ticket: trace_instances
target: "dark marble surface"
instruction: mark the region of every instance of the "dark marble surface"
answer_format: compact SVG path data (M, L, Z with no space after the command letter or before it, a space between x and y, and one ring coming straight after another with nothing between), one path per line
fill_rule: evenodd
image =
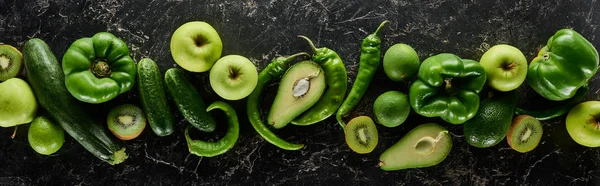
M211 23L219 33L224 44L223 55L238 54L248 57L261 69L274 57L309 50L308 45L295 35L303 34L313 39L318 46L326 46L335 50L341 55L348 69L350 84L357 74L360 41L386 19L392 21L383 31L383 51L395 43L402 42L414 46L422 60L429 56L443 52L455 53L464 58L479 59L482 53L495 44L505 43L519 47L530 61L556 29L572 27L599 47L600 4L595 0L587 1L550 0L546 1L524 0L491 1L483 0L460 1L438 0L411 1L397 0L350 1L320 0L309 1L301 0L216 0L194 1L186 0L148 1L144 0L126 1L119 0L99 1L61 0L54 1L0 0L0 41L20 48L28 38L37 37L46 41L59 59L72 42L81 37L88 37L99 31L108 31L122 38L130 47L135 61L148 56L158 62L162 71L176 66L170 55L169 43L172 32L187 21L202 20ZM505 140L496 146L485 149L474 148L465 143L461 125L441 124L451 130L454 146L447 159L435 167L389 172L380 171L376 166L380 154L416 125L427 122L442 122L437 119L425 118L412 113L407 122L396 128L379 127L380 143L373 153L365 155L354 154L345 144L343 133L335 123L333 117L321 123L307 127L289 126L275 133L292 142L305 143L306 147L299 151L284 151L266 142L255 132L247 121L242 101L229 102L235 105L242 121L240 139L233 149L224 155L212 158L201 158L188 154L183 134L184 122L178 114L177 132L167 137L157 137L148 129L137 139L126 142L129 159L120 165L112 166L95 158L71 138L67 138L63 148L53 156L37 155L28 145L25 126L20 129L15 139L10 139L12 128L0 129L0 185L110 185L313 185L338 184L367 185L599 185L600 150L577 145L567 134L563 116L543 123L545 132L539 147L530 153L522 154L510 149ZM352 116L371 115L371 105L379 94L389 90L407 91L407 84L390 82L380 69L370 90ZM137 103L138 97L132 92L105 104L90 106L90 112L95 112L99 119L105 116L108 108L123 103ZM523 96L522 107L542 107L554 104L542 99L525 84L519 90ZM218 99L208 84L207 73L189 74L209 103ZM599 100L600 82L597 75L591 80L592 90L585 100ZM222 128L217 134L203 134L203 139L215 139L224 133ZM275 84L268 90L267 97L274 96Z

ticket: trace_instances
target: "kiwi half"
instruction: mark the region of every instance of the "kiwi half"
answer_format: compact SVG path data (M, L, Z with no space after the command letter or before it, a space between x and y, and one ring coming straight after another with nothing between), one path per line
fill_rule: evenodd
M122 140L130 140L135 138L141 134L144 129L146 125L146 119L142 109L134 105L130 104L124 104L111 109L108 115L107 120L109 130L117 137Z
M507 135L507 140L509 145L515 150L522 153L528 152L534 149L539 143L541 139L543 132L543 128L540 121L528 115L520 115L515 117Z
M10 45L2 44L4 45L0 45L0 81L4 81L17 76L21 70L22 66L22 56L21 52L12 46Z
M353 119L348 123L346 127L345 138L347 145L354 151L360 154L364 154L372 152L375 148L378 143L378 132L375 124L371 118L367 116L360 116Z

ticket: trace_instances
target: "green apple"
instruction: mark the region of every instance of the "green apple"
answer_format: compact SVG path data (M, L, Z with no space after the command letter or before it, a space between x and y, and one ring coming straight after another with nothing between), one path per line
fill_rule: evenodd
M208 23L199 21L195 21L182 24L173 34L171 38L170 47L171 53L174 60L177 64L186 70L193 72L204 72L209 70L220 57L222 52L222 41L216 30Z
M22 124L29 123L33 120L36 115L37 108L38 106L33 92L31 88L28 83L21 79L17 78L12 78L7 80L0 84L0 127L10 127Z
M487 75L487 83L490 87L499 91L505 92L513 90L519 87L524 81L526 77L528 65L527 64L527 60L523 54L518 48L504 44L495 45L483 54L480 60L480 64L484 67Z
M214 65L209 74L209 79L212 89L221 97L228 100L239 100L248 96L253 91L257 84L258 80L258 73L255 65L247 58L239 55L228 55L219 59Z
M566 120L566 125L567 131L573 140L579 144L589 147L600 147L600 101L588 101L579 104L572 108L568 114Z

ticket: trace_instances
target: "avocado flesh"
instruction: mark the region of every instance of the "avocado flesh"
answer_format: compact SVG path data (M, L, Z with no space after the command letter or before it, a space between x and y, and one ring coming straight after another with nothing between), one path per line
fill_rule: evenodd
M326 85L324 73L323 69L316 63L309 61L302 61L290 67L284 75L281 81L276 95L268 116L268 123L275 128L281 128L287 125L295 118L318 102L318 101L325 90Z
M436 165L445 159L451 150L452 144L452 140L446 128L434 123L427 123L416 127L410 131L398 142L384 152L380 157L380 161L379 165L382 170L389 171L400 170L404 169L428 167Z

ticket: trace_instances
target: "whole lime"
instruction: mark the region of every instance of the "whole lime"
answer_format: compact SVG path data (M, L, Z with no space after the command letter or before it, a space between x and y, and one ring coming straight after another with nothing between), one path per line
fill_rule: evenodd
M412 78L419 70L420 62L417 52L410 46L406 44L399 43L392 46L385 52L383 60L383 68L386 75L393 81L399 82L408 80Z
M411 108L408 100L408 96L402 92L396 91L389 91L380 95L375 101L373 107L373 111L375 118L376 122L384 126L389 127L395 127L405 122L408 117Z
M64 132L62 128L56 124L54 124L48 117L40 116L35 118L31 124L28 131L28 140L31 147L38 153L45 155L49 155L58 151L62 146L64 142Z

